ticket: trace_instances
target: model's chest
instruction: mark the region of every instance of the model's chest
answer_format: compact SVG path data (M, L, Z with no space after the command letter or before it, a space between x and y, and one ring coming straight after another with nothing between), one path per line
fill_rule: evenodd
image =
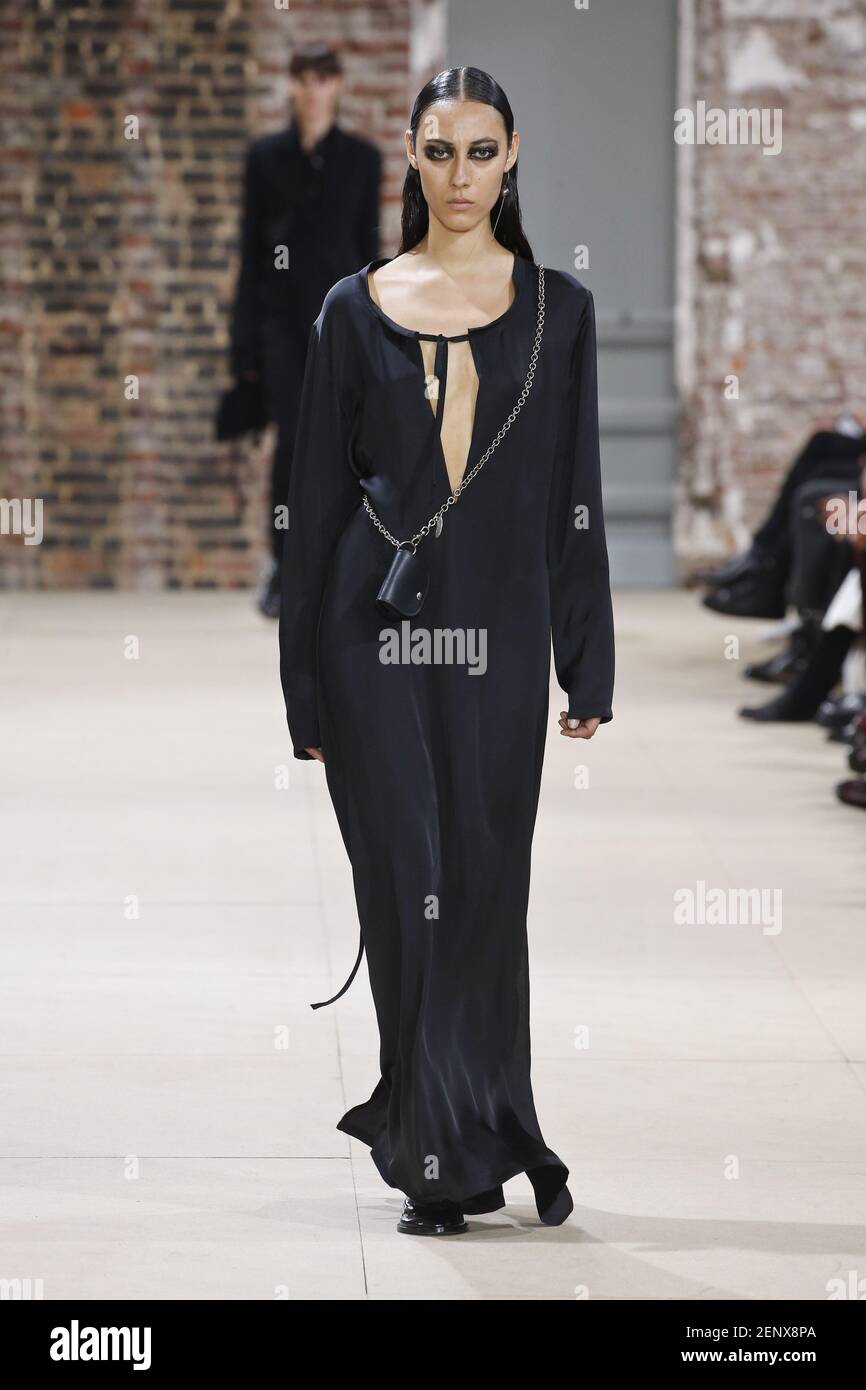
M434 340L421 338L419 344L424 370L424 393L437 427L439 442L452 491L457 487L465 474L474 433L479 385L479 374L468 338L453 342L443 338Z

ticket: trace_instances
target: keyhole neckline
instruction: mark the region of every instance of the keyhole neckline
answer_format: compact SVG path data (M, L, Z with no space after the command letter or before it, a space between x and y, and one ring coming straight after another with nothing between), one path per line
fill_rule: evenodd
M452 338L439 334L422 334L414 331L411 336L416 340L419 359L425 381L429 379L421 343L422 338L437 343L432 376L437 381L437 392L435 413L425 404L424 409L429 412L432 427L433 445L444 483L451 495L462 482L469 468L479 429L479 405L485 389L484 376L479 370L471 342L468 351L473 360L477 382L475 404L470 430L470 436L463 468L456 483L452 483L444 448L442 434L447 388L448 365L450 356L450 342L469 339L469 333Z
M444 341L462 341L501 325L515 310L521 297L522 273L525 267L525 260L514 251L511 282L515 291L511 303L503 313L485 324L470 327L462 334L449 336L441 334L425 332L402 325L390 318L372 297L368 275L392 261L397 257L380 257L371 261L357 273L365 300L373 313L393 330L405 336L417 339Z

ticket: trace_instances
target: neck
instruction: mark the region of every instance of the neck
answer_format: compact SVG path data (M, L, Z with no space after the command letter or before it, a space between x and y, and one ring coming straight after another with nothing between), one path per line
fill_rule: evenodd
M308 150L321 141L328 133L334 124L334 118L330 116L314 121L296 121L299 139L302 149Z
M455 232L443 225L431 213L427 233L417 249L428 255L439 263L448 274L459 276L471 266L491 256L509 257L510 253L497 241L487 218L482 219L475 228L464 232Z

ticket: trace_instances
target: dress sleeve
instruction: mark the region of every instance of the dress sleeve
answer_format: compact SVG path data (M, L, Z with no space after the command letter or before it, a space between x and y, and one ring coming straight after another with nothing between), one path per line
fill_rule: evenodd
M603 724L611 721L614 678L614 633L608 557L603 510L599 445L596 336L594 302L589 290L579 324L566 385L566 397L560 422L548 516L547 551L554 664L559 684L568 697L568 717L582 719L599 716Z
M320 610L334 547L353 510L361 503L359 481L350 464L348 417L333 365L326 309L313 324L309 337L288 496L288 526L283 543L279 629L281 679L294 755L299 760L310 760L306 747L321 747L317 699L317 635Z
M243 209L240 230L240 265L232 308L230 328L230 355L233 374L238 377L247 369L261 371L260 351L258 338L260 313L257 296L259 269L257 240L261 215L258 197L258 177L254 145L247 153L244 178Z

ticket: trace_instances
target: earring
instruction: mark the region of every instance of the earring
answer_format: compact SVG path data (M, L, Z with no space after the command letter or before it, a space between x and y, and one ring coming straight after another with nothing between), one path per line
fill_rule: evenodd
M501 189L500 207L493 225L493 235L495 236L496 231L503 207L505 199L508 195L510 190L510 186L508 177L508 173L506 170L504 184L506 185Z

